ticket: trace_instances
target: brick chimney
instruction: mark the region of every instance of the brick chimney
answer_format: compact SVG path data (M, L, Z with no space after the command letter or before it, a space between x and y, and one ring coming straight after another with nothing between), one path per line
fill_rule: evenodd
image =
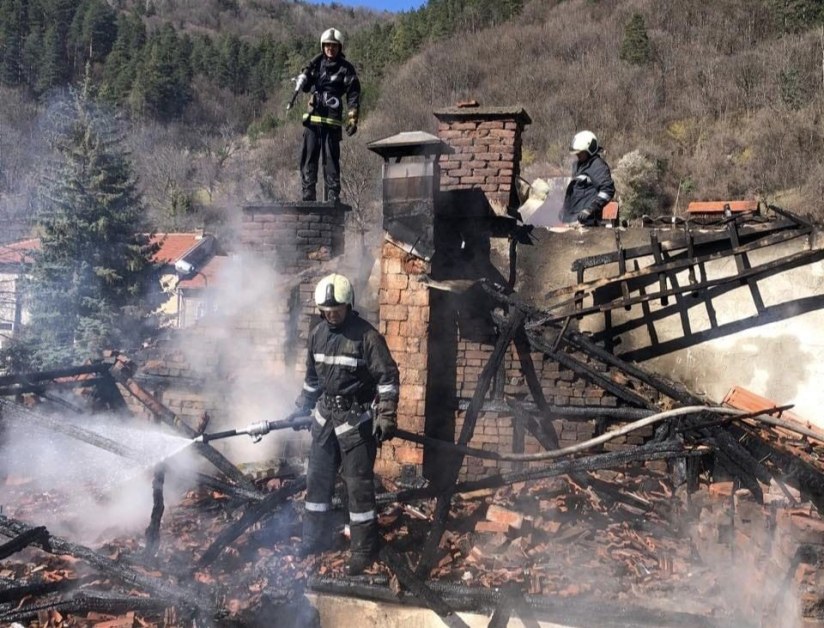
M441 191L475 188L481 188L495 212L503 213L518 206L516 179L519 175L523 132L525 126L531 123L531 119L522 107L482 107L472 101L454 107L438 110L433 113L439 121L438 137L455 150L453 154L441 156L440 166L441 172L440 187Z

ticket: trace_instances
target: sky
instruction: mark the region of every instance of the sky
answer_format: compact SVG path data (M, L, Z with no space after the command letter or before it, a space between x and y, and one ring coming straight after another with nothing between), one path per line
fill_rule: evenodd
M414 10L426 4L426 0L335 0L336 4L354 7L364 7L376 10L384 10L396 12ZM330 4L332 0L307 0L313 4Z

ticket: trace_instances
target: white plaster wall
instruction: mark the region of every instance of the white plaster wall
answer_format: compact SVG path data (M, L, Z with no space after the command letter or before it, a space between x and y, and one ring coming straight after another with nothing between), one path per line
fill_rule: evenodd
M767 313L759 316L747 285L743 285L712 299L718 327L726 329L723 335L714 338L706 305L702 302L687 311L694 345L678 347L670 343L684 337L681 319L675 312L653 323L659 342L673 349L669 353L639 361L644 367L681 382L710 401L720 402L732 386L740 386L780 404L793 403L797 414L824 429L824 264L820 261L759 280L758 285ZM615 235L611 229L576 229L563 233L536 229L537 245L519 247L517 292L540 308L553 303L544 296L551 289L576 284L576 276L569 268L575 259L616 250ZM810 240L804 237L749 255L753 266L781 257L810 249ZM650 346L650 335L644 325L622 333L615 354L626 354ZM734 257L706 264L707 278L730 276L736 271ZM649 244L649 231L638 228L621 231L621 239L626 247ZM634 305L629 312L621 308L613 309L613 327L644 316L640 305ZM603 328L603 315L597 314L584 318L579 324L581 331L597 331ZM496 265L506 269L507 244L497 240L494 245ZM617 264L586 272L585 280L618 273ZM663 308L657 300L649 303L652 314ZM678 274L680 285L687 285L687 272ZM641 267L651 263L651 258L638 260ZM657 282L647 290L658 290Z

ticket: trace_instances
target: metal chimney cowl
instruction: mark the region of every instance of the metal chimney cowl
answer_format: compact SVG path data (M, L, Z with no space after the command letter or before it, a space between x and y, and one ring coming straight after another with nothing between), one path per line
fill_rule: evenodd
M438 138L425 132L416 131L400 133L371 143L366 146L384 159L382 171L383 201L383 228L390 238L409 252L426 261L430 261L434 252L435 199L439 186L440 172L438 162L441 154L451 152L451 148Z

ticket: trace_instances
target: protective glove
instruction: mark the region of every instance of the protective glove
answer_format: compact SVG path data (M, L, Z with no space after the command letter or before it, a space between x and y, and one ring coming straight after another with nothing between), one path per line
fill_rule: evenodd
M347 113L347 121L345 125L345 131L347 135L351 137L357 132L358 118L358 109L350 109Z
M396 432L397 428L396 420L392 417L379 415L373 419L373 434L377 441L382 443L393 438Z
M385 399L380 401L377 406L376 416L373 421L373 434L379 443L389 440L395 435L397 428L397 401Z
M295 410L291 415L297 417L310 415L314 407L315 403L305 392L301 392L295 401Z
M580 224L585 224L589 222L593 212L589 209L584 209L578 214L577 219Z
M303 88L308 82L309 78L306 72L302 72L296 79L295 91L299 91L303 89Z
M295 406L295 410L285 419L289 421L295 421L302 417L309 416L312 411L312 407L308 405L306 400L303 394L301 394L296 401ZM292 428L295 431L299 431L303 429L307 429L306 426L296 425L298 426L293 425Z

